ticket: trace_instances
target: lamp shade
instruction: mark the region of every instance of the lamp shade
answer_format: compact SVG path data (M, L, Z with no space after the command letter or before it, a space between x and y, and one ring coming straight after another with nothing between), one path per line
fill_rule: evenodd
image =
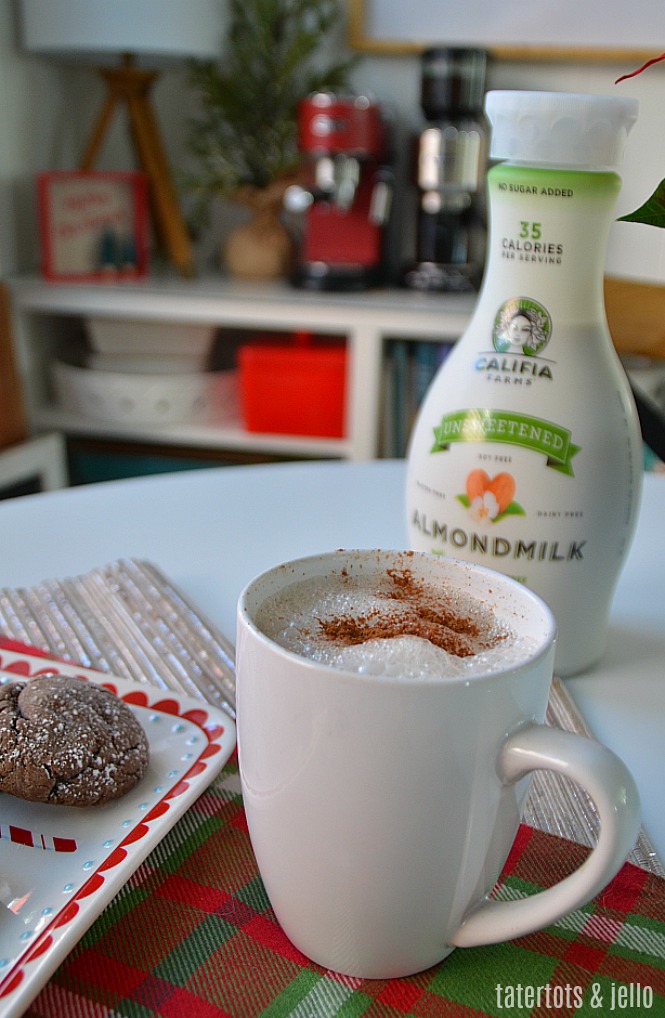
M156 57L177 57L214 58L220 54L224 32L223 0L20 0L21 33L23 47L28 51L52 56L83 57L97 61L105 55L125 53L140 54Z

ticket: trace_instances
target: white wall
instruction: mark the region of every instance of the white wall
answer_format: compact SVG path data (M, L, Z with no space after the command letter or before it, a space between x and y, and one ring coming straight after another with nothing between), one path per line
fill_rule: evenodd
M12 8L5 0L0 0L0 167L0 273L35 269L38 259L33 195L35 174L41 169L73 168L101 100L102 90L91 70L63 68L42 59L23 55L18 48ZM631 210L647 198L665 173L665 66L652 67L646 74L617 86L613 81L630 67L610 61L600 64L577 64L490 62L488 77L489 88L533 88L636 96L641 102L640 118L631 135L622 175L624 183L617 207L617 215ZM417 57L363 56L354 73L354 87L370 92L390 106L395 114L400 152L404 155L410 133L420 125L420 69ZM617 276L665 282L665 231L636 224L621 223L612 226L607 262L608 270ZM153 96L169 159L177 167L187 163L185 141L188 115L197 111L183 71L164 73L155 87ZM118 118L99 165L131 168L131 155L123 122ZM237 210L219 204L204 246L213 254L221 237L237 217ZM656 41L655 53L663 43Z
M15 32L11 6L3 2L0 6L0 140L0 274L4 275L12 271L20 260L18 253L25 230L17 209L26 207L26 182L31 191L31 179L39 163L35 156L35 147L44 128L43 114L50 99L53 103L52 110L57 109L57 81L51 72L39 67L30 75L28 62L19 55L15 43ZM32 234L32 223L28 229ZM54 84L48 85L49 78Z

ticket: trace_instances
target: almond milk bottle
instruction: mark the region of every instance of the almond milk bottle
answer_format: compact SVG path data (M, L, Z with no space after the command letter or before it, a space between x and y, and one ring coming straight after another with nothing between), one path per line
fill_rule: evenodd
M487 173L490 227L485 275L472 321L435 378L421 408L410 442L406 497L410 547L473 561L520 579L550 604L559 630L556 672L565 677L589 667L603 652L611 597L635 527L642 475L641 435L630 389L609 335L603 303L603 276L606 242L621 181L613 168L621 162L627 134L637 117L637 101L625 98L538 92L488 92L485 109L492 127L491 158L504 160Z

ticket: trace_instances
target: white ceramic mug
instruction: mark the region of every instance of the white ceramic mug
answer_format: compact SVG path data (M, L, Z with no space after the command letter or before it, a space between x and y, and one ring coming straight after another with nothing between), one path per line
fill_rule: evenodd
M639 798L630 774L614 754L594 741L543 725L552 673L556 625L543 602L518 582L478 566L419 553L338 551L281 565L255 578L239 596L237 624L237 710L239 763L249 832L263 882L277 918L291 941L308 957L330 969L365 978L402 977L436 964L456 946L472 946L512 939L542 928L591 899L613 878L633 846L639 829ZM520 663L493 674L468 678L414 681L355 674L312 662L280 647L256 627L256 613L264 599L298 578L407 568L430 583L460 588L487 603L518 632L536 639L535 649ZM560 772L584 787L594 800L602 823L598 843L581 867L551 888L519 901L499 902L487 900L513 844L532 770L543 768Z

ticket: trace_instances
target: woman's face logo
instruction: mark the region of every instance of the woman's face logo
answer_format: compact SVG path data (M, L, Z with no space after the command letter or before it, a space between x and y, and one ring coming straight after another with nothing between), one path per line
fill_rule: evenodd
M533 333L532 323L525 314L518 313L511 320L507 330L508 337L511 344L523 347L528 344L532 337Z
M546 309L536 302L526 298L513 298L502 305L495 319L493 334L493 344L495 349L502 353L512 353L529 356L533 356L540 352L548 343L551 332L551 319Z

